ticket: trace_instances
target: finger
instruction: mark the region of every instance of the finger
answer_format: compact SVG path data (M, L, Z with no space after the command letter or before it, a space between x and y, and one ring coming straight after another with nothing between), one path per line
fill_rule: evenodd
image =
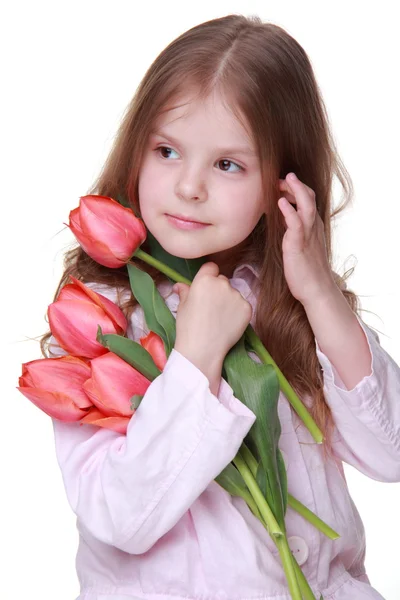
M287 228L290 231L292 243L295 248L299 250L303 249L304 243L304 227L301 219L295 209L288 201L285 197L281 197L278 201L278 205L284 217Z
M181 283L177 282L178 283L175 283L171 289L172 292L175 293L179 294L181 287L180 289Z
M285 181L289 193L294 194L296 201L297 212L303 222L306 232L309 233L315 221L316 213L317 212L316 207L315 192L296 177L293 180L290 172Z
M217 264L213 262L209 261L202 264L200 268L198 270L192 281L192 285L199 279L200 279L204 276L208 275L210 276L217 277L219 273L219 268Z
M205 262L200 268L197 273L196 276L201 272L202 274L206 273L211 275L218 276L219 272L219 267L215 262L209 261L210 262Z
M288 184L285 180L279 180L278 189L280 192L284 192L284 197L286 197L289 202L293 205L296 206L296 198L294 194Z
M286 175L285 179L279 179L278 182L279 187L281 185L286 186L287 189L292 190L293 190L293 194L296 186L296 184L300 183L303 187L311 193L314 194L314 190L308 186L297 177L295 173L291 172ZM291 175L294 174L296 179L292 179ZM293 184L292 186L290 185Z
M175 284L172 289L174 292L178 294L180 301L181 302L185 300L189 292L190 288L190 286L181 282Z

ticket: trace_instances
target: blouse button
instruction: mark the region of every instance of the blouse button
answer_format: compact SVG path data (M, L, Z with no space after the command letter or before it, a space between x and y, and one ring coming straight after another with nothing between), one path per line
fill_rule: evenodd
M292 536L288 538L289 548L295 557L299 565L303 565L306 561L309 555L309 549L307 544L303 538L298 536Z

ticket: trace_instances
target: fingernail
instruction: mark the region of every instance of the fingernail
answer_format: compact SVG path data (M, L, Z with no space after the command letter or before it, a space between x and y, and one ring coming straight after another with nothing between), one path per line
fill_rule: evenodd
M290 173L288 176L291 180L296 181L297 179L296 175L294 173Z

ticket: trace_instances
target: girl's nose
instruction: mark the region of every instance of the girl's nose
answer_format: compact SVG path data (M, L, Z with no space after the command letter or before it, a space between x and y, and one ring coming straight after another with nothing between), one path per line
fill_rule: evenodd
M207 186L204 173L198 169L188 169L184 171L182 170L178 178L175 191L177 195L183 199L203 201L207 199Z

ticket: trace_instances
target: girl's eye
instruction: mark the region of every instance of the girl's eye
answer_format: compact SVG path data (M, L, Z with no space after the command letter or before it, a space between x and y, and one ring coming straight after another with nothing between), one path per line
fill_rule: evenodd
M155 149L157 150L155 151L159 152L165 150L168 152L169 151L175 152L170 148L165 146L161 146ZM163 156L163 158L168 158L164 156Z
M235 172L239 172L244 170L241 166L237 164L232 161L225 159L221 159L221 160L217 162L222 163L227 163L231 165L235 165L237 167L237 171L232 171ZM225 169L222 169L223 171L228 172L233 172L231 171L225 171Z
M238 169L234 171L229 171L223 168L221 169L225 172L239 172L245 170L241 166L237 164L232 161L226 159L222 159L217 162L219 163L225 163L225 166L228 162L228 165L235 165ZM175 152L172 148L165 146L161 146L157 148L156 147L156 152L163 153L163 151L169 152L170 151ZM168 156L164 156L161 154L164 159L169 158Z

